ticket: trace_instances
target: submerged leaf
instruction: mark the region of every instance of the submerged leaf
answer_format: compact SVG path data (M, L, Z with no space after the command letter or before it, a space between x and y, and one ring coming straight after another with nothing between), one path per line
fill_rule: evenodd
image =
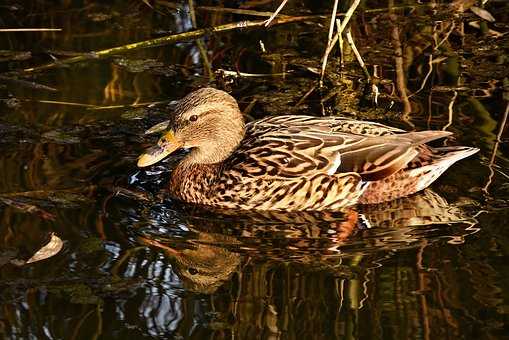
M54 233L52 233L50 241L44 246L35 253L30 259L26 261L25 265L26 264L37 262L51 257L57 254L62 249L63 245L63 241Z

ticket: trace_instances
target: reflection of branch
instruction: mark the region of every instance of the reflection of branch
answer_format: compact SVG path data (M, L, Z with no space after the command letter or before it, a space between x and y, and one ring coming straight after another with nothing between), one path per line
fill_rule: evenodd
M97 325L96 329L92 338L92 340L97 340L102 333L103 327L102 310L102 306L99 304L96 305L97 321Z
M417 94L424 89L425 86L429 77L432 73L433 69L433 55L432 52L429 56L428 61L428 71L425 76L423 80L419 89L410 95L409 94L409 98Z
M417 257L416 268L418 273L418 279L419 291L423 292L429 289L428 285L426 284L427 280L427 274L423 264L424 251L428 243L427 240L423 240L421 245L417 253ZM420 294L420 300L422 312L423 323L424 339L429 340L430 338L430 333L429 312L427 303L426 298L426 294Z
M195 6L195 11L215 12L236 14L248 16L265 17L270 17L275 13L264 11L260 11L245 9L223 7L205 6ZM434 4L430 4L408 5L398 6L394 6L390 9L395 10L413 10L418 8L433 7L437 8L442 7L446 7L447 5ZM171 9L177 9L181 7L178 4L165 1L156 1L157 4ZM386 12L388 8L384 7L385 8L364 9L363 12L366 13L375 13ZM290 17L289 16L279 13L278 14L278 18ZM327 17L324 15L317 15L324 19ZM344 16L344 13L338 13L337 16Z
M457 97L458 93L457 91L454 91L453 97L452 97L450 102L448 106L448 122L442 129L443 131L447 130L447 128L451 126L453 121L453 109L455 101Z
M497 136L496 141L493 148L492 153L488 167L489 167L490 173L486 184L482 190L487 194L488 194L488 189L492 182L495 173L494 168L495 160L499 145L501 142L501 137L505 128L509 114L509 103L508 101L506 108Z
M397 86L400 98L404 105L404 118L409 124L408 116L411 112L412 108L407 94L405 74L404 71L403 52L400 38L400 34L398 26L396 24L396 17L393 13L390 16L393 26L391 35L394 48L395 57L396 79Z
M130 44L92 52L62 60L58 62L51 63L36 67L25 69L22 71L26 73L31 73L59 67L63 65L67 65L85 61L95 60L109 57L113 55L129 53L138 50L146 48L172 44L185 41L193 40L208 34L228 32L237 30L258 28L264 26L266 20L258 21L244 21L231 23L207 28L198 29L182 33L160 37ZM299 16L293 17L278 18L273 20L272 25L279 25L320 19L324 17L318 16Z
M453 31L455 28L455 24L456 23L452 22L450 28L446 34L445 35L443 39L435 46L434 51L435 51L446 41L447 41L450 35Z
M74 329L71 337L70 340L75 340L77 337L79 333L79 331L84 322L94 311L94 309L90 309L83 317L82 316Z
M244 15L248 16L269 17L273 16L273 12L267 12L252 10L245 9L229 8L222 7L206 6L195 6L195 10L202 11L216 12L223 13L228 13ZM279 18L287 17L286 15L280 14L279 13Z
M213 73L211 64L208 59L207 50L204 43L202 39L197 39L196 42L198 48L203 62L203 66L206 73L210 80L214 78L214 73ZM195 12L194 7L194 0L189 0L188 3L190 11L191 21L193 26L193 30L197 28L197 24Z

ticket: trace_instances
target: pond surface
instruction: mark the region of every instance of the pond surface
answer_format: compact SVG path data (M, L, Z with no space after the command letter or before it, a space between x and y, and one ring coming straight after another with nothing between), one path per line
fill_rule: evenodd
M509 232L509 160L508 137L503 120L509 98L509 3L491 0L486 7L496 21L487 23L486 13L463 1L436 5L397 1L390 10L385 2L362 3L352 20L351 33L379 92L374 94L346 41L343 62L336 49L331 53L322 88L319 84L321 59L326 46L332 2L289 1L281 14L310 17L295 23L209 34L197 40L123 52L110 56L66 64L65 58L194 29L188 2L134 1L88 1L8 1L0 7L2 28L59 28L63 31L0 33L0 215L0 337L7 339L127 339L173 338L406 339L498 339L509 334ZM249 119L281 114L343 115L350 118L367 119L408 129L446 129L456 134L447 144L479 147L481 152L458 163L424 192L392 202L329 213L262 213L231 211L216 213L172 201L161 192L179 155L146 170L136 169L136 157L158 137L144 134L145 129L166 119L177 99L204 85L229 90ZM238 21L267 19L259 12L275 11L278 1L204 1L196 4L196 26L211 27ZM15 260L27 259L47 242L52 231L64 241L63 251L48 259L20 267ZM221 7L253 11L234 15ZM54 62L43 70L22 70Z

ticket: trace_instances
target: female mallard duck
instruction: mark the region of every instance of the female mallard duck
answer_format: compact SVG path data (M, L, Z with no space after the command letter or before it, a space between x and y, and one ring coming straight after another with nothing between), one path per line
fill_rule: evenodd
M320 117L289 115L270 117L246 124L235 99L225 92L211 88L204 88L189 94L178 103L174 115L168 124L169 129L159 141L158 145L148 150L138 160L138 167L144 167L154 164L180 148L190 148L190 152L178 165L172 173L169 185L170 194L179 200L221 208L231 208L269 210L334 210L358 203L366 204L383 202L412 194L427 187L455 162L475 153L479 149L464 147L450 147L432 148L424 143L452 134L445 131L408 132L376 123L333 117Z

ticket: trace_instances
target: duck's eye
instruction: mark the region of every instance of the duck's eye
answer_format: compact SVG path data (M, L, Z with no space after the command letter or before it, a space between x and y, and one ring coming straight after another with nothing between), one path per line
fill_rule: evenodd
M191 275L194 275L198 273L198 271L194 268L189 268L188 270Z
M197 120L198 118L198 116L196 115L192 115L189 117L189 121L193 122Z

